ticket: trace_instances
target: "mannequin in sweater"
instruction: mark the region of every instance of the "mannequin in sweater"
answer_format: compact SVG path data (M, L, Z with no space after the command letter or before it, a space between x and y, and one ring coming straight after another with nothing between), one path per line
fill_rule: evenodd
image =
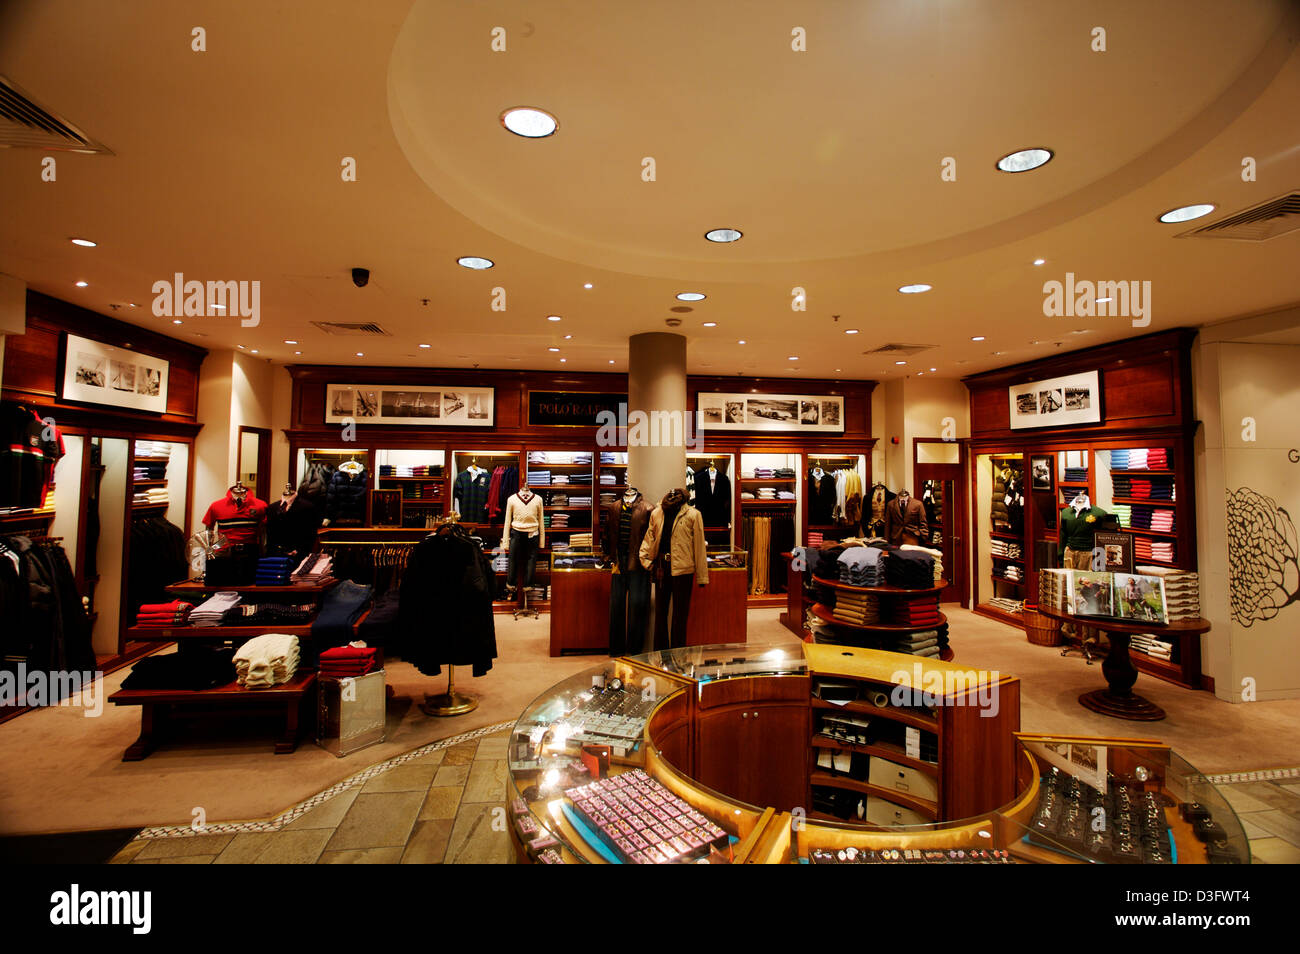
M507 586L512 589L517 584L522 588L532 584L538 550L545 545L544 509L541 498L525 486L507 499L501 546L507 553Z

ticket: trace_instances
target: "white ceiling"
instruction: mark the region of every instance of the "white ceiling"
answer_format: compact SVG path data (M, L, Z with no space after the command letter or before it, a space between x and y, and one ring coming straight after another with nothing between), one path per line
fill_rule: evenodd
M683 319L691 372L890 378L926 369L952 377L1161 328L1205 323L1300 304L1300 232L1257 243L1181 239L1155 216L1187 202L1215 202L1216 218L1300 187L1300 5L1279 0L1147 0L1143 3L933 0L629 4L315 0L273 5L153 0L28 0L0 12L0 70L41 104L110 147L112 157L58 154L58 181L41 182L39 151L0 149L0 268L48 294L213 348L242 345L276 361L624 371L628 334L664 330L678 290L708 293ZM262 325L244 330L234 318L191 318L178 327L149 313L153 283L178 271L190 278L260 280ZM1136 330L1126 318L1044 318L1042 283L1070 271L1083 279L1151 281L1153 322ZM526 141L503 130L498 115L515 104L545 107L561 121L555 137ZM1056 151L1045 168L1012 176L993 168L998 156L1030 145ZM331 338L311 327L310 320L379 322L391 339ZM861 353L891 341L935 345L903 366ZM728 225L746 233L734 246L705 242L703 232ZM454 263L466 253L493 258L496 268L474 273ZM356 157L358 182L341 181L340 160ZM369 287L353 287L350 267L371 268ZM793 287L807 289L807 312L790 310ZM190 50L193 27L206 29L207 52ZM1257 182L1241 181L1244 156L1256 159ZM791 51L792 28L806 30L807 52ZM898 285L930 282L926 295L899 295ZM956 158L956 182L940 179L943 157ZM506 289L506 311L491 310L494 287ZM1106 52L1091 50L1096 26L1106 29ZM641 179L645 156L656 160L656 182ZM506 52L491 50L496 26L505 28ZM72 235L97 240L94 250L70 245Z

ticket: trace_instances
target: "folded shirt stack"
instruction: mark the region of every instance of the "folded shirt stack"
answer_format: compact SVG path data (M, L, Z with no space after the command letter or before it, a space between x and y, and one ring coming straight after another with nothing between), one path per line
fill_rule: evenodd
M1168 452L1168 448L1151 448L1147 450L1147 467L1151 470L1164 470L1169 469Z
M773 477L777 479L793 479L796 477L796 473L793 468L784 467L774 469L773 473Z
M923 628L937 626L941 621L938 596L915 599L893 599L890 611L890 621L895 624Z
M1121 526L1128 527L1132 527L1131 518L1131 505L1115 503L1109 508L1111 514L1117 517Z
M740 500L755 500L755 494L749 491L742 491L740 495Z
M822 544L824 539L822 531L809 531L807 537L807 545L810 547L817 547Z
M226 625L250 626L269 626L304 625L310 622L315 613L315 603L291 604L275 602L269 603L242 603L229 611L223 618Z
M589 452L576 452L571 455L571 463L578 465L590 465L592 462L592 454Z
M1159 540L1136 536L1134 544L1134 553L1136 559L1170 563L1175 562L1175 550L1173 541Z
M599 455L599 462L602 464L613 464L626 463L626 460L619 460L620 455L616 452L611 452L601 451Z
M269 556L260 558L257 563L255 578L256 585L263 586L284 586L289 584L292 566L288 557Z
M200 645L188 645L184 652L168 653L147 657L137 662L121 685L122 689L173 690L201 691L230 684L237 677L231 659L234 650Z
M602 472L599 477L599 484L603 485L612 486L618 483L617 475L611 472Z
M569 496L569 506L574 507L590 507L592 499L590 495Z
M610 492L602 492L599 496L599 504L602 508L616 503L618 498L617 494Z
M563 482L574 485L579 485L583 484L590 485L592 482L592 473L573 473L565 475Z
M133 504L137 506L144 506L158 504L166 504L168 501L168 493L166 487L151 487L146 489L135 492L133 496Z
M773 500L777 499L777 490L773 487L762 487L757 488L756 495L758 500Z
M569 498L567 493L561 492L552 492L550 500L548 504L550 506L560 507L569 506Z
M776 495L778 500L787 500L792 501L796 499L796 495L793 491L785 490L779 490Z
M872 625L880 621L880 608L879 599L875 594L838 591L836 595L836 604L832 614L836 620L861 625Z
M569 525L569 514L565 513L553 513L549 515L549 526L555 529L567 529Z
M1022 558L1023 548L1021 543L1006 540L999 538L992 538L990 542L990 551L991 555L1010 559L1018 559Z
M233 658L237 682L246 688L267 688L288 682L297 670L299 662L299 641L296 636L272 633L256 637L244 643L236 652Z
M530 486L549 486L552 482L552 477L550 472L546 470L538 470L528 469L526 477L526 483Z
M140 606L137 615L136 625L143 627L166 627L187 624L191 613L194 608L193 604L179 600L175 600L168 603L154 604L144 604Z
M166 441L136 440L134 452L137 458L143 457L158 458L170 458L171 443Z
M157 480L166 479L168 463L164 461L136 461L133 465L133 480Z
M933 579L936 583L943 579L943 574L942 551L937 549L908 544L904 544L898 549L923 553L931 557L933 561ZM1018 547L1018 544L1012 544Z
M325 650L320 653L318 670L321 678L340 679L360 677L374 670L377 664L377 654L375 648L346 645Z
M904 588L915 589L930 588L934 582L934 558L923 549L909 550L900 549L891 552L885 563L884 581L889 585Z
M193 609L188 617L192 625L196 627L214 627L220 625L223 616L241 603L241 597L238 592L228 591L222 591L214 594L207 600Z
M1148 451L1144 448L1130 449L1128 457L1128 469L1135 470L1144 470L1148 468Z
M1115 449L1110 452L1110 466L1112 470L1125 470L1130 469L1130 451L1127 449Z
M318 583L332 576L332 556L321 552L315 552L304 558L297 568L291 575L291 580L297 582Z
M837 559L839 582L855 586L877 586L883 582L881 574L882 550L859 546L846 549Z
M993 571L993 575L1017 583L1023 581L1023 572L1020 566L1016 564L1005 564L1003 565L995 565Z
M1088 471L1086 467L1067 467L1064 471L1064 481L1071 482L1081 483L1088 481Z
M774 475L774 471L773 468L765 467L756 467L753 472L754 478L757 479L772 479Z
M586 532L584 533L575 533L570 536L569 541L572 549L591 549L592 545L592 532Z

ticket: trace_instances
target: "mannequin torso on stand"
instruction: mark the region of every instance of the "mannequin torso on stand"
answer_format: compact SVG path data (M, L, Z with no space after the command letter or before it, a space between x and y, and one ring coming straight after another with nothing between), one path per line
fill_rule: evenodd
M685 646L691 594L694 585L707 585L708 575L704 522L699 510L687 503L685 490L671 490L651 514L646 534L639 551L641 565L654 573L656 607L655 650ZM697 475L697 498L702 490L702 479ZM671 607L671 635L669 628L670 603Z

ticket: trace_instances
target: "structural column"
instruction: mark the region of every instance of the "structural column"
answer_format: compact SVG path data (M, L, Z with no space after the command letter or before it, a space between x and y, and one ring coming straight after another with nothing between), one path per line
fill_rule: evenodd
M629 338L628 408L628 483L638 488L651 505L657 504L668 490L683 486L685 481L687 438L695 433L687 408L686 369L686 339L680 335L665 333L644 333Z

